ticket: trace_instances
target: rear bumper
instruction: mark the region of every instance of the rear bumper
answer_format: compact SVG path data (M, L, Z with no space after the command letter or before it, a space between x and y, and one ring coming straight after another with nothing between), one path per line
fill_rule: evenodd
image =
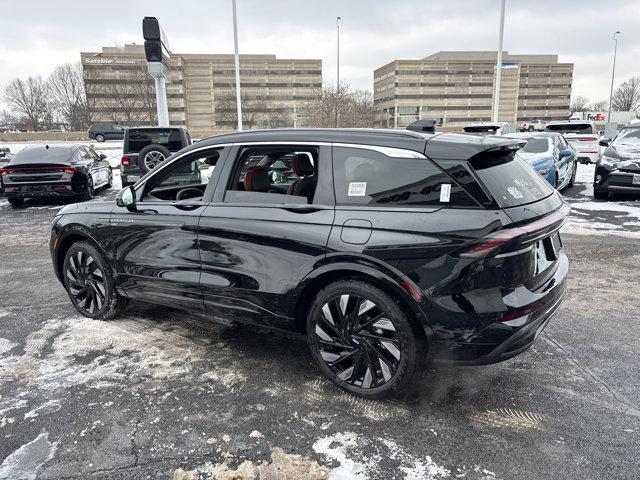
M514 357L527 350L547 325L560 306L565 294L569 262L564 251L560 251L557 268L551 277L535 293L522 287L520 292L512 291L503 296L504 304L519 310L526 310L529 306L542 305L531 313L511 322L500 322L501 313L495 313L492 322L483 317L484 327L480 327L473 334L467 335L464 340L434 342L432 350L432 359L437 362L447 362L459 364L474 365L497 363Z
M12 183L3 185L3 197L14 197L33 198L40 197L63 196L72 196L78 194L73 190L71 182L54 182L56 183L40 184L20 184Z

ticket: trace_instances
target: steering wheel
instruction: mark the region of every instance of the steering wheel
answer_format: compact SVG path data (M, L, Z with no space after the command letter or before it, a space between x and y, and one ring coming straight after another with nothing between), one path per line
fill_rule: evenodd
M190 192L193 193L193 192L197 193L197 195L188 197L191 198L203 197L204 193L201 189L193 187L188 187L179 191L176 196L176 201L179 201L183 199L183 196Z

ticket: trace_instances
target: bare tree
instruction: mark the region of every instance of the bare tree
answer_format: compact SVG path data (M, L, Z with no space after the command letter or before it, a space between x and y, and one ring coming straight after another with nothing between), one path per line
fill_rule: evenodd
M250 96L242 92L241 93L242 119L243 127L248 129L259 128L280 128L290 126L293 122L292 116L286 107L276 107L265 95L257 96ZM233 126L237 125L237 106L235 89L230 92L215 95L215 106L216 118L229 126Z
M79 62L74 64L69 63L56 67L47 80L49 90L50 90L52 103L59 116L68 129L74 131L78 131L86 129L90 123L89 114L84 87L81 64Z
M612 100L612 109L618 111L634 111L640 109L640 77L633 77L621 84L615 91Z
M33 77L31 76L24 80L17 78L9 82L4 91L4 99L15 115L24 116L28 123L30 129L37 131L49 126L52 118L50 104L48 98L49 90L47 85L40 76Z
M598 100L600 101L596 101L591 104L591 109L594 111L599 112L604 111L608 109L609 103L607 100Z
M373 127L375 114L373 106L373 97L371 92L362 90L351 91L348 84L341 84L339 89L332 85L326 85L314 93L311 99L305 102L303 109L307 125L311 127L328 128L334 127L351 128L366 128ZM336 111L337 113L337 126L336 123Z
M578 112L585 111L589 109L589 98L584 96L578 95L571 100L570 107L570 112L573 113Z

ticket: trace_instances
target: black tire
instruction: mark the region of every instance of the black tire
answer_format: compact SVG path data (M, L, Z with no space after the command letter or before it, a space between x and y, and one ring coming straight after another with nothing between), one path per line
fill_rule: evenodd
M554 175L554 179L553 186L556 190L557 189L559 182L559 177L557 171Z
M123 311L128 304L128 299L118 294L115 288L112 272L101 253L92 245L86 242L79 242L72 245L66 253L61 274L70 299L77 311L86 317L105 320L114 317Z
M328 285L319 292L312 303L307 320L307 336L312 356L324 375L340 387L354 394L368 398L381 398L398 393L414 381L425 356L421 354L426 346L426 338L398 304L384 292L369 283L355 280L344 280Z
M109 168L108 175L108 181L105 187L105 190L113 187L113 173L111 168Z
M572 175L568 184L569 189L570 188L575 186L575 182L577 171L577 161L574 161L573 164L573 170Z
M105 136L101 134L96 134L95 136L95 140L100 143L104 142L105 140Z
M141 149L138 155L138 165L142 172L146 173L155 168L160 163L170 156L171 152L164 146L156 144L151 144Z
M594 198L600 200L608 200L609 196L609 192L607 191L602 191L594 189Z
M20 196L14 196L12 197L8 197L8 201L11 206L15 208L22 206L24 202L24 198Z
M80 200L83 201L88 201L92 199L94 195L94 188L93 181L91 175L87 175L87 178L85 183L82 188L83 188L81 193L80 194Z
M528 132L532 132L534 131L534 127L535 126L532 125L528 126L527 130Z

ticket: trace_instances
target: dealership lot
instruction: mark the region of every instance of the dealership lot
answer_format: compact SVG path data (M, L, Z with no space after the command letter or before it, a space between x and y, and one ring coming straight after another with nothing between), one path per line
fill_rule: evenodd
M175 311L139 304L130 309L126 318L101 323L79 316L52 272L48 250L49 224L62 202L42 200L16 211L0 199L0 459L0 477L40 471L40 478L172 478L197 478L238 468L269 473L271 461L296 478L325 478L330 470L335 478L358 479L373 478L638 478L640 474L640 377L639 314L640 268L640 201L628 198L605 202L594 201L591 194L592 167L580 165L577 186L564 193L574 208L562 236L572 264L567 299L549 326L527 353L503 364L481 367L430 367L412 395L382 402L360 400L331 386L313 366L303 338L246 327L227 325ZM117 162L120 143L108 141L97 149ZM98 193L99 198L114 198L117 188Z

